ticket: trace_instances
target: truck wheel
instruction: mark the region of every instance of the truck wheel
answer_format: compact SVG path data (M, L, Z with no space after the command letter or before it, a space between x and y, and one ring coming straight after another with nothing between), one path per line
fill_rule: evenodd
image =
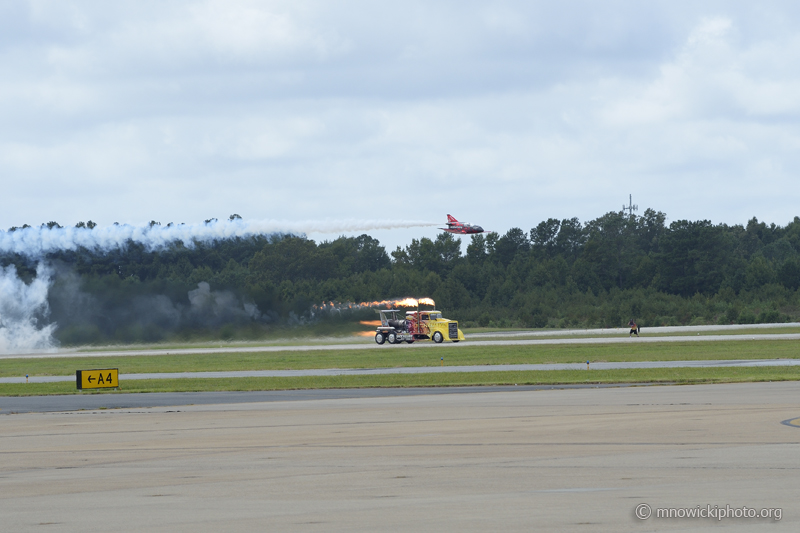
M385 338L383 334L379 332L379 333L376 334L375 339L376 343L379 345L381 345L385 342Z
M411 344L415 341L411 340L407 340L406 342L407 344Z
M433 341L436 343L442 343L444 339L442 333L437 331L433 335Z
M397 343L396 334L392 332L387 335L387 339L390 344L395 344Z

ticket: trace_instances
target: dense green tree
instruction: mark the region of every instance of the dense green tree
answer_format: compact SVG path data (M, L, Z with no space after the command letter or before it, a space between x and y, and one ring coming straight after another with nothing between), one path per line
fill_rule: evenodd
M503 237L499 238L494 246L492 258L504 265L508 265L516 258L518 254L528 254L530 247L530 243L525 233L519 228L511 228Z
M549 218L548 220L540 222L536 227L530 230L530 240L533 250L539 255L548 257L556 253L558 246L558 238L561 234L561 223L558 219Z
M787 288L793 290L800 288L800 262L796 256L785 260L781 265L777 273L777 281Z
M57 274L49 295L51 319L58 323L57 335L65 342L149 341L194 330L229 330L308 321L323 302L361 302L411 296L431 296L450 315L470 325L550 327L583 326L618 326L633 317L644 325L677 324L697 322L741 323L788 320L800 318L800 218L796 217L784 227L752 219L742 226L680 220L667 224L665 214L647 208L641 216L614 211L583 224L576 218L559 220L551 218L532 226L529 235L519 228L471 236L463 256L461 239L448 233L417 239L389 254L373 236L361 235L317 243L299 235L277 235L204 242L177 242L156 251L132 242L108 251L77 249L49 254L44 260L54 265ZM35 276L37 260L15 254L0 255L0 266L14 265L19 276L27 282ZM92 221L75 227L92 229ZM43 227L59 228L55 221Z

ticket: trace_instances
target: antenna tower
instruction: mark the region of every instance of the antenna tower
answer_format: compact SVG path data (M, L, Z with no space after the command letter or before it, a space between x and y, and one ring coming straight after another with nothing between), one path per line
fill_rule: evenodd
M630 194L629 197L629 205L627 206L623 204L622 210L623 212L628 211L629 216L633 216L634 211L638 211L638 206L633 204L632 203L632 194Z

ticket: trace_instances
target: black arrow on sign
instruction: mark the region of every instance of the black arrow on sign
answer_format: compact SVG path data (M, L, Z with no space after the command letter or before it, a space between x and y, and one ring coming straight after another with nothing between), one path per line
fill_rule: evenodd
M94 378L90 375L87 380L90 384L92 382Z

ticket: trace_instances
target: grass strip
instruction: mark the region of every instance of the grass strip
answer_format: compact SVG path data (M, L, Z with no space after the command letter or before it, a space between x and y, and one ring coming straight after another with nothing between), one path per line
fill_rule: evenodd
M166 392L241 391L400 387L436 387L478 385L586 384L625 383L661 383L684 384L780 381L800 381L800 367L723 367L712 368L638 369L498 372L417 374L364 376L342 376L267 378L221 378L197 379L134 380L121 383L119 391L110 390L86 392L78 392L73 382L33 384L0 384L0 396L20 396L70 394L100 394Z
M471 346L467 345L379 346L365 350L287 351L254 353L180 354L144 356L79 357L32 359L0 359L0 377L25 376L73 376L78 369L107 368L119 368L121 373L182 372L346 368L386 368L430 366L478 365L556 363L659 361L742 359L788 359L800 356L800 344L793 340L725 340L696 343L689 342L637 343L634 338L631 343L615 344Z

